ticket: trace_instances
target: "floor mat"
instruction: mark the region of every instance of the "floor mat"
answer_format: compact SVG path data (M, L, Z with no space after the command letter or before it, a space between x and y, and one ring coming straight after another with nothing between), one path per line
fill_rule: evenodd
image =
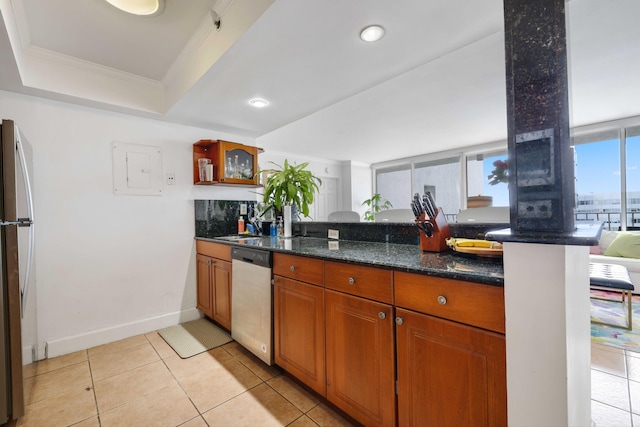
M233 340L228 333L221 329L205 318L202 318L197 320L162 329L158 331L160 335L176 352L180 357L184 359L225 344Z
M640 353L640 296L634 295L632 300L633 302L633 329L630 331L622 328L614 327L591 323L591 342L609 345ZM613 302L591 299L591 317L610 323L618 324L622 326L626 324L626 303L624 307L618 302ZM609 292L591 290L591 296L606 296L610 298L619 298L619 293L614 294Z

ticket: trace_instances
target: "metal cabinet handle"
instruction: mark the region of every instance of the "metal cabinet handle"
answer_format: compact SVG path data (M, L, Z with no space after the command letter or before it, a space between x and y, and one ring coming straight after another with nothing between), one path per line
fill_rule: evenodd
M348 283L351 285L354 285L356 281L353 277L349 277L348 279Z
M296 267L293 265L290 266L290 271L292 271L292 272L296 270Z
M441 295L437 297L437 302L441 305L445 305L447 302L447 298Z
M402 317L396 317L395 319L395 323L398 325L402 325L404 320L403 319Z
M379 319L384 320L386 317L386 313L385 313L381 311L381 312L378 313L378 315Z

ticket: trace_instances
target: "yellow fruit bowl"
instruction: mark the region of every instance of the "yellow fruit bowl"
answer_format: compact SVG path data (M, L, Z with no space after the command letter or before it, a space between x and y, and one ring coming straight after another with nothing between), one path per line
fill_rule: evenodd
M449 247L455 251L460 253L471 254L483 257L503 257L503 247L502 243L476 239L456 238L449 238L445 241Z

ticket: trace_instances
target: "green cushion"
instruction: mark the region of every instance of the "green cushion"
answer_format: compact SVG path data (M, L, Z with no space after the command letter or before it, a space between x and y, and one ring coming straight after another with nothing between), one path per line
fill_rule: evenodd
M620 232L613 242L608 247L604 253L605 256L623 257L630 258L640 258L640 235L623 232Z

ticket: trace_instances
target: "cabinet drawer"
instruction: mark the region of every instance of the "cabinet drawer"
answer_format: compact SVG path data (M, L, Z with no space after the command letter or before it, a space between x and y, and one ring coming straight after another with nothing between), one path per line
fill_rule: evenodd
M227 261L231 261L231 246L226 244L210 242L206 241L196 240L196 252L200 254L206 255L215 258L222 259Z
M325 287L346 293L386 303L393 304L393 298L392 271L377 268L344 263L332 262L327 261L325 264Z
M324 282L324 261L317 259L290 255L279 253L273 253L273 271L274 275L278 275L313 284L323 286Z
M494 286L417 274L398 272L394 272L394 291L396 306L409 309L447 319L505 334L504 287Z

